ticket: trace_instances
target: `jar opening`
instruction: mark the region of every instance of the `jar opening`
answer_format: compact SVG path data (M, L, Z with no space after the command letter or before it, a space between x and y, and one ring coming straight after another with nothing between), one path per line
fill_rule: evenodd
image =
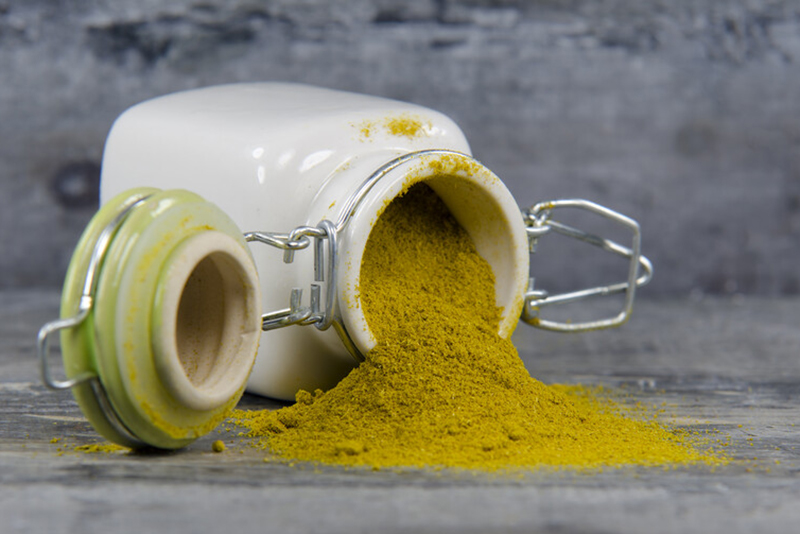
M193 386L201 388L209 382L213 383L220 373L218 358L220 350L225 351L224 344L230 344L231 340L225 322L226 308L241 308L245 302L240 292L225 293L225 278L235 274L225 270L223 257L219 253L208 256L200 261L189 276L180 299L176 323L177 355L184 372Z
M370 231L388 204L417 183L424 183L432 189L471 238L480 256L489 263L495 278L496 305L503 308L498 334L508 338L514 331L521 311L528 275L529 256L524 225L518 206L504 184L488 169L468 155L444 151L432 153L422 153L395 167L378 181L364 198L345 231L345 253L339 263L347 267L339 270L341 288L340 309L345 327L355 346L364 354L374 347L376 342L364 317L360 294L360 268Z

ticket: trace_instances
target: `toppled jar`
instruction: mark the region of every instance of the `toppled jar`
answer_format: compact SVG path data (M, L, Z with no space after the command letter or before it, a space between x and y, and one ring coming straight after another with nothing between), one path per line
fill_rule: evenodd
M463 132L448 117L427 108L385 99L294 84L261 83L219 86L168 95L133 106L117 119L106 142L101 174L101 208L80 240L68 272L62 299L62 318L42 327L38 351L45 383L56 389L72 388L79 404L95 428L108 439L130 447L180 448L214 428L238 401L246 386L252 393L292 400L299 389L330 388L349 372L376 343L363 314L359 289L361 262L369 234L386 205L416 183L424 182L441 198L491 267L496 280L496 302L503 310L498 334L508 338L520 320L551 330L575 331L616 326L628 319L636 287L648 282L653 268L640 252L639 227L633 220L585 200L544 201L522 212L501 179L472 157ZM529 255L539 238L552 231L574 237L630 259L627 281L556 296L534 288L529 278ZM588 323L559 323L541 318L538 311L545 305L612 293L625 293L625 307L617 316ZM627 226L634 233L630 248L554 221L551 213L558 208L583 208ZM61 330L66 381L54 379L48 365L48 336Z

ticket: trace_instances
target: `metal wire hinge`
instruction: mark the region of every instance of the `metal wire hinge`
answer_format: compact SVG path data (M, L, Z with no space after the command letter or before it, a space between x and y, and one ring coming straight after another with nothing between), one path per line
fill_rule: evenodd
M87 371L65 380L60 380L53 377L49 364L49 338L59 331L74 328L82 324L88 317L94 306L94 296L98 282L100 267L114 235L128 215L137 207L143 204L150 195L141 198L129 200L118 213L101 232L94 246L89 261L77 312L73 316L48 322L40 329L37 339L37 356L39 361L42 380L47 387L58 390L71 388L97 378L95 374Z
M524 297L522 320L536 327L548 330L564 332L575 332L609 328L621 325L630 318L636 288L645 285L651 280L653 271L651 262L641 254L641 237L639 225L635 220L595 203L580 198L538 203L529 209L523 211L531 253L535 253L536 245L541 237L553 231L560 234L580 240L612 253L629 259L628 281L566 293L551 295L546 291L535 289L533 277L530 280L528 290ZM594 296L612 295L612 294L625 293L624 309L616 316L599 320L577 323L560 322L543 319L539 316L540 309L548 305L572 302ZM558 222L552 219L552 210L565 207L584 209L626 226L633 232L631 248Z
M316 227L308 226L298 227L288 234L283 234L268 232L250 232L243 234L246 241L263 243L284 251L284 263L292 263L296 251L308 248L314 239L314 281L310 288L310 305L302 306L302 288L292 288L289 300L290 307L262 314L262 330L267 331L297 324L302 325L315 325L320 331L330 327L334 320L334 305L336 298L337 233L334 223L324 219ZM325 302L323 307L321 300L321 282L325 282Z
M119 434L126 438L131 445L142 447L148 445L135 435L118 416L98 375L91 371L85 371L64 380L56 379L50 369L49 356L49 337L61 331L78 327L88 319L93 310L100 269L113 237L130 213L149 199L150 195L129 200L100 233L92 251L89 261L77 312L69 317L48 322L40 330L37 337L37 352L42 380L47 387L56 390L70 389L77 386L88 384L96 401L105 415L107 423Z

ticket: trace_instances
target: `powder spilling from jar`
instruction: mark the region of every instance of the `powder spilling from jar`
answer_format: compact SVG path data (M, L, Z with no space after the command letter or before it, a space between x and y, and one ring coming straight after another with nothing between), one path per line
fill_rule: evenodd
M330 391L298 392L296 404L276 411L234 411L233 418L257 443L277 456L293 460L378 467L448 467L490 470L552 466L582 468L627 465L653 465L724 462L717 454L701 452L684 442L684 437L655 422L629 418L586 398L586 389L572 395L568 389L545 385L529 375L510 340L497 335L501 311L495 304L494 277L489 264L480 257L469 237L429 186L417 184L387 206L370 234L361 266L361 297L367 321L378 342L362 364Z

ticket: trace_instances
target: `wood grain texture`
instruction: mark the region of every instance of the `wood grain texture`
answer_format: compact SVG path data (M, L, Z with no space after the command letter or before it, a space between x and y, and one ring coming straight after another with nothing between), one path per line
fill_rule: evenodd
M591 475L537 472L514 478L465 472L371 471L262 461L265 454L223 427L184 450L172 453L82 454L73 447L99 441L68 394L48 391L38 383L32 347L37 327L56 313L58 294L44 291L0 292L0 513L3 532L104 532L255 530L265 532L642 532L795 532L800 516L800 436L795 425L800 423L800 336L796 325L800 299L640 300L634 318L619 330L576 335L549 334L520 325L514 339L531 373L546 381L588 383L620 388L633 400L665 408L665 419L686 428L711 431L730 441L729 451L737 461L723 468L615 469ZM241 406L275 408L280 404L247 394ZM223 454L212 453L211 442L222 438L229 447ZM606 303L585 305L585 313L603 313Z

